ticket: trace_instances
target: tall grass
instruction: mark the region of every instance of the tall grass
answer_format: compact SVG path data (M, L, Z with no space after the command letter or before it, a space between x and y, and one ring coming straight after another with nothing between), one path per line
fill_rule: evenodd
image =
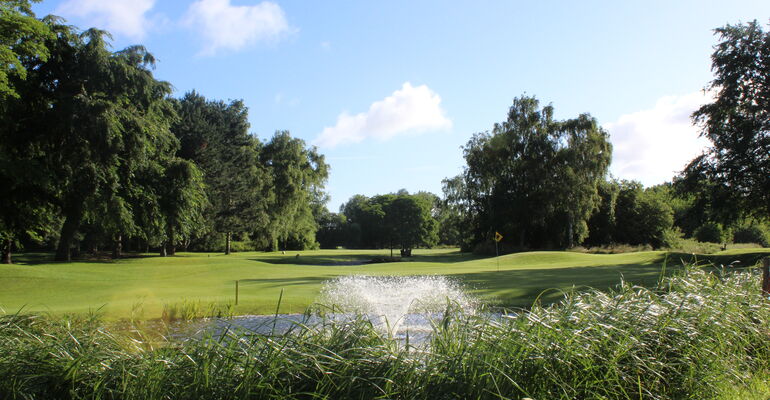
M759 278L755 272L727 273L688 268L682 273L662 280L658 288L648 289L623 282L612 292L592 291L568 295L559 305L533 308L512 316L467 315L456 309L436 325L430 342L414 346L383 338L365 318L346 324L328 324L323 330L299 325L291 334L271 337L238 332L186 341L167 341L158 345L139 334L117 334L105 328L97 318L61 320L29 315L0 316L0 398L96 398L100 399L229 398L392 398L417 399L481 398L586 399L648 399L717 398L759 387L768 388L756 379L770 369L770 303L759 295Z

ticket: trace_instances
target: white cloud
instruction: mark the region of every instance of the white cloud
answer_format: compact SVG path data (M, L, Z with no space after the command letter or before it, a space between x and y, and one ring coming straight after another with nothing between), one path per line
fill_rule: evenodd
M440 107L441 97L425 85L414 87L407 81L400 90L396 90L393 94L372 104L367 112L351 115L345 112L339 115L335 127L325 127L321 134L315 139L314 144L324 147L334 147L340 144L358 143L368 138L373 138L383 141L404 134L446 130L451 129L452 123L445 115L445 111Z
M74 17L88 19L90 24L106 30L114 34L125 35L134 39L142 39L151 25L145 14L155 5L155 0L67 0L55 9L54 13L69 18Z
M230 4L230 0L199 0L191 4L183 20L183 24L200 33L204 40L202 55L213 55L220 50L239 50L260 41L276 40L284 34L289 33L293 30L288 23L284 12L279 5L268 0L252 6L235 6Z
M708 140L699 137L698 130L692 123L690 115L703 104L713 101L710 94L700 91L680 96L668 96L660 98L653 108L623 115L616 122L604 124L604 128L609 132L613 148L612 174L617 178L641 181L645 186L649 186L669 181L709 145Z

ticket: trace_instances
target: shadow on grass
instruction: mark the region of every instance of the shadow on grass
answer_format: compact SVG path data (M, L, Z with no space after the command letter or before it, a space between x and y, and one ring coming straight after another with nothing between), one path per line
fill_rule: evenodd
M241 285L258 284L262 288L283 288L291 286L318 285L325 281L335 278L337 276L331 275L326 276L310 276L287 278L264 278L240 279L239 281Z
M452 276L465 283L471 292L486 299L494 306L517 308L529 308L538 298L542 305L551 304L560 301L566 292L586 290L591 288L605 291L616 287L623 281L634 285L652 288L656 286L663 272L662 263L666 263L665 275L669 275L682 269L685 264L693 264L708 268L720 269L725 266L727 271L741 271L754 266L764 257L770 255L766 252L714 255L696 255L681 253L663 254L651 263L536 269L521 269L460 274Z
M70 262L58 261L55 260L55 253L51 252L30 252L28 253L19 253L13 254L13 263L20 265L58 264L79 263L98 263L100 264L116 262L125 259L148 258L160 256L144 253L140 253L124 252L121 258L114 260L109 252L100 253L96 255L85 255L78 257L73 257Z
M389 257L389 253L385 254L381 253L363 253L331 255L306 256L299 252L287 252L286 256L276 257L263 257L249 258L253 261L275 264L311 265L322 266L342 266L363 265L375 259L382 259L385 257ZM415 254L411 257L406 257L402 258L398 257L398 251L394 251L394 258L401 259L397 262L415 262L438 263L450 264L474 260L484 259L489 257L474 255L470 253L461 253L457 251L446 252L431 254Z

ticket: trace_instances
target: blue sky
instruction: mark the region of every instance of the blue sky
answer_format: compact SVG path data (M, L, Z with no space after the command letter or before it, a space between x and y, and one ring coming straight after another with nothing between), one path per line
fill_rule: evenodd
M702 90L711 78L710 55L716 40L712 30L722 25L757 19L765 25L770 19L770 1L587 1L577 2L465 1L389 1L129 0L50 0L34 5L36 15L56 14L82 29L93 26L113 32L115 50L137 43L145 45L158 59L156 77L173 83L178 97L193 89L212 99L243 99L250 111L251 131L264 141L279 129L318 146L332 168L327 186L332 212L354 194L372 195L400 190L441 192L441 179L461 173L464 162L461 148L475 132L485 131L504 119L513 98L526 93L554 106L557 118L570 118L587 111L608 130L615 149L611 171L616 178L641 180L647 186L667 181L705 146L689 120L689 114L709 97Z

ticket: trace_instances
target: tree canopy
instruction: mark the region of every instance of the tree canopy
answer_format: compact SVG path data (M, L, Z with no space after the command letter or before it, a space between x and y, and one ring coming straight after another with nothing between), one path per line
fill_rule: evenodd
M473 230L473 240L478 243L491 239L497 231L520 247L538 248L555 247L570 247L575 243L580 243L588 234L587 221L598 204L597 186L605 178L611 157L611 146L606 132L601 129L595 119L586 114L570 119L561 121L553 119L553 107L549 105L541 108L537 99L525 96L515 99L509 110L507 120L494 126L492 131L475 134L463 150L467 166L464 173L465 188Z
M712 147L705 155L694 160L690 168L699 171L716 184L729 188L734 200L743 204L743 208L751 213L770 214L770 32L765 32L757 21L744 24L729 25L716 29L716 34L720 39L712 55L712 69L716 75L707 88L715 94L715 101L701 107L693 115L693 119L701 128L701 134L712 142Z

